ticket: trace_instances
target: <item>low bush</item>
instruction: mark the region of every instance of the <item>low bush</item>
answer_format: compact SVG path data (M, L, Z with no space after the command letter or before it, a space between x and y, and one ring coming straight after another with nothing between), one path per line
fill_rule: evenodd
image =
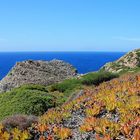
M2 121L3 127L8 130L12 129L13 128L17 128L21 130L24 130L28 128L29 126L30 128L33 123L37 123L38 122L38 118L35 116L29 115L31 116L23 115L15 115L13 116L7 117L6 119Z
M103 82L106 81L108 81L114 78L118 77L118 75L107 72L93 72L95 73L90 73L85 75L78 79L79 78L76 78L65 80L63 82L55 84L50 86L50 90L51 92L58 91L63 93L68 92L74 91L73 90L78 88L79 89L84 85L98 85Z
M73 79L64 80L63 82L55 84L50 87L50 91L55 92L53 91L58 91L63 93L69 91L70 91L81 85L81 81L75 78Z
M46 87L42 85L35 85L32 84L28 85L24 85L19 88L24 90L26 89L27 90L34 90L39 91L48 92L48 91L47 87Z
M83 85L98 85L103 82L108 81L114 78L117 78L119 76L117 74L113 74L108 72L94 72L96 73L91 73L84 75L81 79L81 81Z
M45 87L35 85L25 85L27 86L22 86L19 88L13 89L12 91L1 94L0 95L0 120L8 116L16 114L20 114L35 115L37 116L42 114L48 110L48 109L53 107L58 106L57 99L58 101L58 96L57 98L52 94L48 93Z

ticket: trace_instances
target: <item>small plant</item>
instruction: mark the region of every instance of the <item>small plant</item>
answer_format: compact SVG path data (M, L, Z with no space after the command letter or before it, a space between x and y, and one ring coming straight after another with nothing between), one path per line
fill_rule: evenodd
M97 119L93 117L89 117L85 119L83 124L80 126L79 130L82 132L88 132L94 130L95 127L97 123Z
M100 106L95 106L91 108L87 108L86 111L85 111L87 116L94 116L99 114L101 109Z
M59 139L64 140L70 137L72 134L70 129L62 127L58 128L60 127L57 128L57 126L54 130L54 132L58 138L61 138Z

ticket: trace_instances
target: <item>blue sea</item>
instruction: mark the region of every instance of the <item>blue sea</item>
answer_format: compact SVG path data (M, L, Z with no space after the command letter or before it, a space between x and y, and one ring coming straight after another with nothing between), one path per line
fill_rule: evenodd
M9 71L15 64L16 62L26 60L30 60L28 59L35 60L47 60L58 59L63 60L70 63L71 64L77 69L79 73L85 73L99 70L105 63L114 61L121 57L121 56L125 54L124 52L1 52L0 55L0 79L2 79Z

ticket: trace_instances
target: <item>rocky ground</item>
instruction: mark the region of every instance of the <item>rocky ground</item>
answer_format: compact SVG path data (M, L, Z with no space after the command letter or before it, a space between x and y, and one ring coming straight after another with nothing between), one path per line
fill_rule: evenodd
M0 92L8 91L9 90L13 88L18 87L24 84L34 84L45 85L49 85L58 82L62 81L65 79L69 78L74 77L77 73L76 69L71 65L60 60L44 61L39 61L27 60L29 61L25 61L16 63L16 64L8 74L7 76L0 81Z
M108 71L109 72L118 73L120 72L129 70L140 67L140 49L135 49L137 50L132 51L121 57L121 58L114 62L110 62L104 65L101 69L102 70Z

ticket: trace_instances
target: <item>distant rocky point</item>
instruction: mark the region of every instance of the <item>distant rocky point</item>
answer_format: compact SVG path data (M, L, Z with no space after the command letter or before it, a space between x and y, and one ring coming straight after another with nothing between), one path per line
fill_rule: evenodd
M136 50L130 52L123 56L119 59L117 61L108 63L104 65L101 69L102 70L115 73L119 73L119 72L131 70L135 68L139 68L140 66L140 49L136 49Z
M6 77L3 78L0 82L0 92L4 92L12 89L13 88L18 87L24 84L32 84L49 85L58 82L62 81L65 79L73 77L76 75L77 75L77 70L71 65L65 62L60 60L44 61L40 61L27 60L29 61L17 62L16 64L11 70Z

